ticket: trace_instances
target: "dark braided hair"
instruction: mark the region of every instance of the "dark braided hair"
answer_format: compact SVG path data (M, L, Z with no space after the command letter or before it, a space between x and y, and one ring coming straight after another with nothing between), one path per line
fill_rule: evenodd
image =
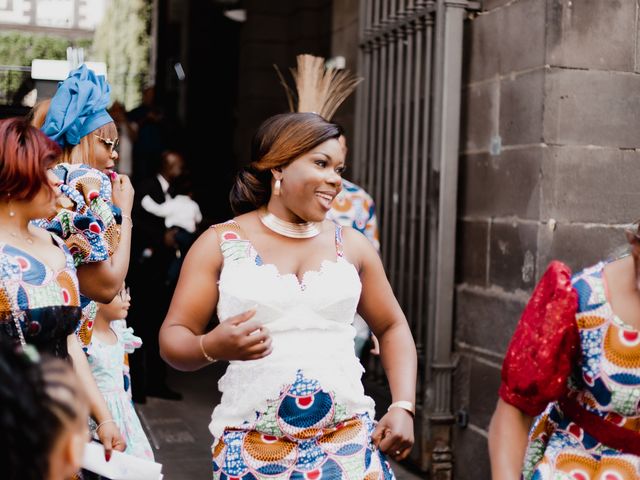
M62 360L51 357L44 357L40 360L34 360L21 349L14 346L5 341L0 341L0 463L2 470L2 478L8 480L42 480L49 477L49 456L59 436L71 422L85 421L79 417L84 414L82 407L85 398L70 364Z

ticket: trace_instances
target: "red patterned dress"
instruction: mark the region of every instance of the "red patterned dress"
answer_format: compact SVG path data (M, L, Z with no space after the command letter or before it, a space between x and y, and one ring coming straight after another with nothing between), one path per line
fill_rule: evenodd
M522 474L524 479L626 480L640 478L640 332L620 320L614 313L607 299L603 271L605 263L600 263L573 276L568 268L560 262L553 262L537 286L525 310L510 344L503 366L500 398L536 419L531 431Z

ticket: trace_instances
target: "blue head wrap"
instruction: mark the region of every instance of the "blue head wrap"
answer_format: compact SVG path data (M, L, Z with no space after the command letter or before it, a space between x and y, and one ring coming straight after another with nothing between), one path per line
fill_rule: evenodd
M42 130L49 137L63 147L77 145L83 137L100 127L113 121L111 117L106 110L110 97L110 86L103 75L97 75L84 64L70 72L68 78L59 84L57 91L52 99Z

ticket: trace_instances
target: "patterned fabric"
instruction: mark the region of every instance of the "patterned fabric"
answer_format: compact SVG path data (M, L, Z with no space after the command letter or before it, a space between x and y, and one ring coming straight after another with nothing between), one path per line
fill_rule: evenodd
M93 327L97 312L97 304L81 294L82 318L75 333L80 341L82 349L86 352L91 342Z
M575 318L578 303L577 296L571 284L571 273L568 267L559 262L552 262L536 287L529 301L510 343L502 369L502 383L499 394L504 400L531 416L536 416L544 410L548 403L561 397L567 392L567 379L571 372L579 351L579 338Z
M51 169L62 182L61 188L69 208L59 208L57 213L51 218L38 220L33 223L48 230L62 238L72 254L77 267L83 264L107 260L117 248L120 238L121 210L112 204L111 182L105 174L84 164L72 164L62 163ZM81 301L84 316L76 332L85 352L91 341L91 332L95 318L96 306L89 298L82 296Z
M276 437L294 448L293 461L283 459L286 470L272 478L316 478L317 473L304 477L301 472L308 474L325 464L327 469L363 472L371 459L365 461L370 432L368 423L374 416L374 403L364 392L361 380L363 369L354 352L353 343L355 332L352 323L361 292L360 278L356 268L344 258L342 246L342 228L337 225L335 231L336 256L335 260L324 260L319 270L305 272L300 279L294 274L281 274L275 265L265 263L234 221L214 226L220 239L224 260L219 282L218 318L224 320L257 306L255 319L268 327L271 333L273 352L260 360L230 362L226 372L218 383L223 398L212 414L210 429L215 439L214 456L223 473L218 472L218 478L234 477L230 470L240 449L245 461L249 461L245 437L255 439L262 433ZM310 448L315 444L302 441L305 434L317 440L343 421L352 421L359 435L357 455L362 459L360 467L345 467L346 459L310 456L308 466L303 459L308 455L319 455L320 450ZM302 407L314 405L327 411L322 416L314 416L312 423L283 423L282 417L290 415L280 408L274 413L275 400L296 409L296 391L305 391L308 398L297 405ZM266 475L257 462L245 465L255 471L242 478L262 478L256 475ZM372 478L385 478L382 467L371 466ZM321 478L366 478L358 475L342 477L337 475ZM346 440L344 444L332 446L337 450L351 442Z
M573 363L564 394L575 401L587 411L599 416L602 420L636 432L640 432L640 332L624 323L614 314L605 294L605 287L602 274L605 263L600 263L575 275L571 281L577 300L576 310L572 322L579 332L578 345L581 357ZM523 478L539 480L554 479L568 479L589 480L602 479L621 480L640 478L640 457L622 452L600 442L562 412L558 402L551 403L536 420L531 432L523 470ZM572 343L556 343L556 351L546 350L547 354L567 359L574 356L563 356L562 352L572 349ZM550 303L537 305L542 310L550 308ZM549 314L544 321L552 319ZM540 344L538 339L531 342Z
M110 86L104 75L97 75L84 64L70 72L67 78L58 84L57 90L51 101L42 129L44 133L62 147L78 144L82 138L102 126L113 121L106 109L110 99Z
M111 322L111 325L117 328L124 330L131 331L131 337L141 343L137 344L133 343L125 344L125 351L123 369L123 381L124 389L131 400L132 398L132 393L131 378L129 360L129 353L133 353L135 349L140 347L142 343L140 338L135 336L132 334L133 330L127 326L126 320L122 319L123 320L115 320Z
M140 423L129 394L127 392L128 386L123 382L125 353L133 353L134 350L142 345L141 339L135 336L131 328L124 329L119 325L112 325L112 329L117 337L117 342L111 345L104 342L94 335L87 353L88 361L95 380L120 431L124 437L127 444L125 453L146 459L153 460L153 452ZM91 425L95 428L95 422Z
M121 222L121 214L119 209L112 204L111 197L111 183L108 177L98 170L85 165L59 164L51 170L63 183L60 188L63 194L69 202L69 208L60 208L52 218L39 220L34 222L39 226L48 230L62 238L73 255L77 266L82 264L103 261L110 257L117 247L120 235L118 226Z
M353 183L342 179L342 190L334 200L331 210L327 213L327 218L337 224L353 228L363 233L379 254L380 250L379 234L374 202L372 198L364 189ZM356 313L353 324L356 331L354 346L357 355L359 358L371 334L368 324L360 315Z
M364 189L353 183L343 179L342 182L342 190L334 200L331 209L327 215L327 219L332 221L337 224L344 226L349 226L359 231L365 235L376 249L378 251L380 250L378 226L375 211L375 205L373 199Z
M266 410L257 414L254 421L240 427L226 430L213 449L213 480L234 479L268 480L277 479L317 479L334 480L345 479L390 480L395 478L385 457L370 441L375 424L366 413L349 418L342 406L336 403L332 394L323 390L317 381L305 378L300 370L294 383L284 388L280 396L269 403Z
M21 340L14 320L18 320L26 343L35 345L39 350L48 352L60 357L67 357L67 336L73 332L80 320L80 302L77 277L72 256L61 241L53 237L65 254L66 264L63 269L55 271L45 264L25 251L5 243L0 243L0 335L8 336L17 343Z

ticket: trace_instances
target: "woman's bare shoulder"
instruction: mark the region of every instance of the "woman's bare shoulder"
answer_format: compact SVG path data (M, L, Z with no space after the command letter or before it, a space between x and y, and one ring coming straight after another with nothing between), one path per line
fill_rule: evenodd
M367 263L378 258L378 254L367 238L359 231L351 227L343 226L342 229L342 237L344 253L348 260L357 265L359 270Z
M51 233L47 230L41 227L32 224L29 226L29 230L32 235L40 240L44 241L51 244L52 238Z
M220 242L218 234L215 228L210 227L199 236L190 249L189 253L192 257L196 256L200 258L202 257L207 258L223 258L220 249Z
M249 212L239 215L230 220L236 223L244 231L250 231L257 225L258 219L256 210L254 210Z
M375 250L366 236L357 230L352 227L348 226L342 226L342 232L343 244L351 246L354 248L363 248L366 250L373 250L375 253Z

